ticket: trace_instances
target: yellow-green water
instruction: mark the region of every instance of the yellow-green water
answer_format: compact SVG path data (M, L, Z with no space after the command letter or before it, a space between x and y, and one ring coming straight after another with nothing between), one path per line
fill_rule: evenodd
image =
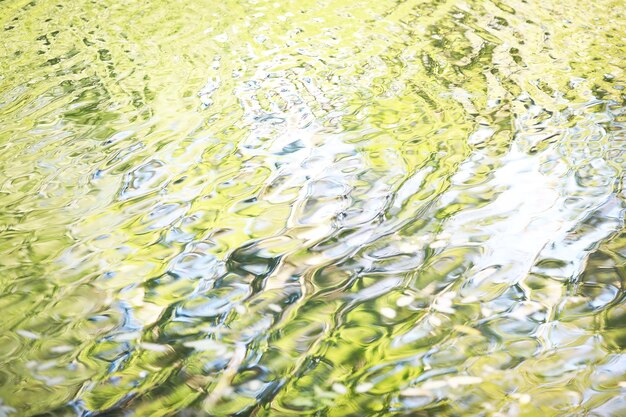
M335 0L253 1L156 0L102 1L3 0L0 5L0 413L5 416L555 416L626 416L626 247L624 174L626 145L626 6L622 0L390 1Z

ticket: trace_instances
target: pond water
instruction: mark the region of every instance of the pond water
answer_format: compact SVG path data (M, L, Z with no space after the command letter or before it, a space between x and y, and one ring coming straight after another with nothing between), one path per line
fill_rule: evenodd
M624 227L626 148L626 8L622 1L472 0L113 1L3 0L0 9L0 416L626 416L626 231Z

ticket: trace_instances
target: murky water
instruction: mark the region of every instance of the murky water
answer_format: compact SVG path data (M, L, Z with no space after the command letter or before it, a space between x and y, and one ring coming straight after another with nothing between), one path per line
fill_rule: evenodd
M626 145L626 7L622 1L303 0L283 1L85 1L3 0L0 11L0 416L36 416L619 416L626 416L626 247L624 174Z

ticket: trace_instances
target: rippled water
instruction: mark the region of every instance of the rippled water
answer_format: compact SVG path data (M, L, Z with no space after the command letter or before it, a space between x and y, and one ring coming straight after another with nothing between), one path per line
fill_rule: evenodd
M423 0L163 1L3 0L0 11L0 416L36 416L617 416L626 416L626 231L624 227L626 147L626 8L623 1L543 0L469 1Z

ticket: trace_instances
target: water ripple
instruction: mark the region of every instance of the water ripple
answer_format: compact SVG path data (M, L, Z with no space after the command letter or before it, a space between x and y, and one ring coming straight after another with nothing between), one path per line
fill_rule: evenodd
M621 2L455 1L225 1L115 2L14 0L2 5L0 53L0 290L0 415L267 416L615 416L625 414L626 340L624 336L625 184L624 8Z

